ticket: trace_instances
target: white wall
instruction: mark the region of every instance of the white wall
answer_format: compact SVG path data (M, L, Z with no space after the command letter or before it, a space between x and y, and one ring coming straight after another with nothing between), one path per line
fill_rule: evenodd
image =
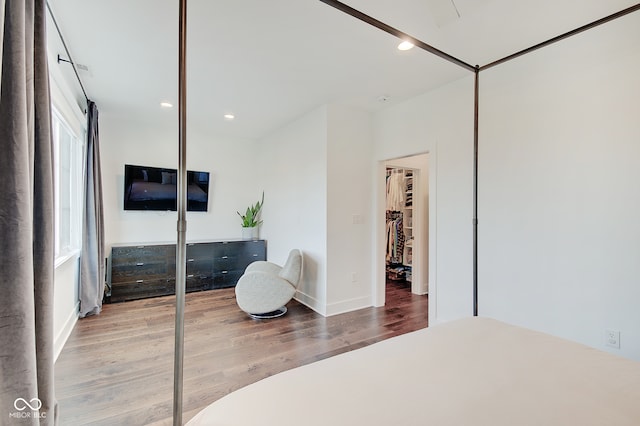
M429 318L431 324L472 315L472 229L473 206L472 202L473 130L473 77L470 76L379 112L374 118L374 160L380 162L378 168L384 168L384 160L420 153L430 152L430 199L435 211L436 223L430 223L429 233L431 252L430 258L431 274L429 280ZM375 193L375 209L381 212L384 201L384 187L380 184ZM376 232L375 247L384 251L383 232ZM378 218L382 225L385 218ZM378 294L378 299L384 298Z
M640 360L640 284L640 229L639 212L640 152L640 49L640 15L636 13L495 68L481 73L479 195L479 314L551 333L629 357ZM604 332L607 327L621 332L621 349L611 349L604 346Z
M101 145L106 249L108 254L112 244L144 242L160 242L175 241L177 212L127 211L123 210L123 198L124 164L177 168L177 119L175 111L165 111L167 116L160 124L156 121L152 124L135 117L126 117L105 113L100 116ZM200 134L197 129L187 128L187 166L189 170L206 171L210 173L209 203L207 212L187 212L187 240L192 241L214 239L241 238L240 219L236 212L259 200L261 195L256 180L254 141L246 140L232 140Z
M364 111L337 105L328 105L327 173L327 314L331 315L371 306L372 284L372 227L375 222L370 214L372 207L371 196L373 184L372 177L372 141L371 115Z
M296 298L323 315L330 315L370 306L371 302L371 210L371 118L369 113L338 105L327 105L312 111L258 143L262 179L265 190L264 224L262 231L269 244L269 259L277 263L283 262L290 248L301 248L304 253L304 276Z
M79 307L79 256L76 254L67 259L67 260L56 266L54 274L54 316L53 320L54 340L54 350L55 360L58 356L71 333L78 319Z
M297 248L304 252L303 278L300 284L296 298L320 313L326 315L327 291L327 262L326 258L327 246L327 107L321 107L307 114L257 143L255 155L259 162L259 184L265 193L265 201L261 234L268 242L268 260L281 264L286 260L289 250Z

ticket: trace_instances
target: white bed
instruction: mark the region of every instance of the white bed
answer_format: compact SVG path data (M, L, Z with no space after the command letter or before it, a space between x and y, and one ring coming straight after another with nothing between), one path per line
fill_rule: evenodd
M275 375L236 391L211 404L192 419L187 425L261 425L265 426L310 425L334 426L339 425L492 425L581 425L640 425L640 363L544 334L509 325L488 318L469 318L432 327L397 337L360 349Z

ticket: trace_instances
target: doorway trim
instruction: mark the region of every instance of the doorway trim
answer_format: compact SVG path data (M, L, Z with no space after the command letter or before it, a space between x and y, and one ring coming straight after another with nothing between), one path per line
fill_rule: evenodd
M437 153L435 146L428 150L412 154L379 160L377 165L375 179L375 189L376 193L375 214L374 259L373 306L385 306L385 298L386 274L385 267L386 261L385 257L386 235L386 166L391 166L394 161L401 160L419 155L427 155L428 163L428 270L427 278L429 299L429 324L435 324L437 320ZM424 219L422 219L420 226L424 226ZM415 288L412 283L412 293Z

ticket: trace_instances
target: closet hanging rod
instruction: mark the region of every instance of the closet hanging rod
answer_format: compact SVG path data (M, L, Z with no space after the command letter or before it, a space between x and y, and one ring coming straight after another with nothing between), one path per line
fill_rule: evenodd
M63 62L69 63L72 67L75 74L77 80L85 98L85 100L88 104L89 99L76 67L75 63L72 58L66 43L56 19L53 13L50 5L48 1L46 3L47 9L56 29L57 32L65 50L68 60L62 59L58 54L58 63Z

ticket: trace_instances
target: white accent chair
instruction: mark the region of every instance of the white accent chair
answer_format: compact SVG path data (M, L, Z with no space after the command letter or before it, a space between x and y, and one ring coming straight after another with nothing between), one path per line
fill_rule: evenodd
M289 254L287 261L282 267L267 261L255 261L248 266L235 287L236 300L239 307L253 318L259 319L274 318L284 315L287 311L286 305L294 296L301 278L303 258L302 253L299 249L293 249Z

